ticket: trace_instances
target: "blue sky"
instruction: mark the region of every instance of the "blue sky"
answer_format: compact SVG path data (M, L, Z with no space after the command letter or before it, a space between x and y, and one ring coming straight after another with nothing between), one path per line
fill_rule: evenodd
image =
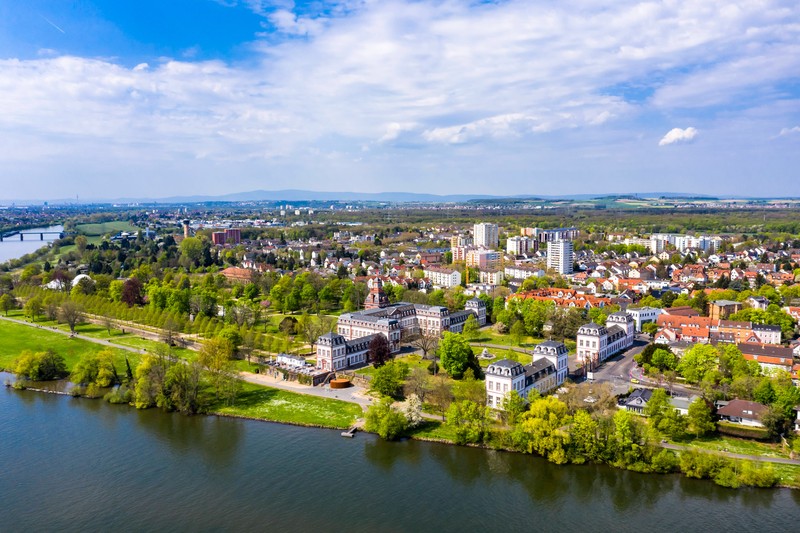
M162 197L180 194L218 194L259 189L307 188L312 190L415 191L434 193L557 194L666 191L720 194L800 196L800 5L794 0L682 0L446 1L372 0L296 2L279 0L29 0L0 2L0 199Z

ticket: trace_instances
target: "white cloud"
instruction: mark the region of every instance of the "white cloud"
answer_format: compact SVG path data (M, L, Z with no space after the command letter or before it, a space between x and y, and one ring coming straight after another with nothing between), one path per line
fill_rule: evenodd
M239 63L154 60L129 69L114 61L75 57L0 60L0 138L26 140L0 143L0 173L8 160L43 169L52 168L43 155L93 161L94 154L114 154L121 161L146 157L175 161L241 162L245 173L262 176L277 168L291 175L320 175L320 184L348 174L348 168L313 167L311 153L363 154L363 164L403 169L427 186L439 183L428 178L460 165L465 149L484 156L469 170L491 172L511 153L517 169L525 169L530 147L546 146L554 159L567 150L573 160L586 153L626 160L622 138L655 138L666 118L695 126L668 132L658 146L692 140L700 128L709 141L718 113L734 129L750 107L766 110L759 122L759 137L740 129L742 139L762 138L800 119L797 104L785 105L792 91L780 86L800 73L800 13L794 0L744 0L731 7L729 0L643 2L635 0L600 1L574 0L546 4L517 0L492 3L391 0L346 1L317 11L298 10L291 1L217 0L224 4L250 7L278 32L255 44L257 60ZM413 161L403 150L411 145L420 151Z
M795 127L787 128L782 128L779 133L779 136L786 136L791 135L800 134L800 126L793 126Z
M659 146L666 146L677 143L687 143L692 141L697 136L698 132L694 127L688 127L684 129L678 128L674 128L667 133L658 143Z

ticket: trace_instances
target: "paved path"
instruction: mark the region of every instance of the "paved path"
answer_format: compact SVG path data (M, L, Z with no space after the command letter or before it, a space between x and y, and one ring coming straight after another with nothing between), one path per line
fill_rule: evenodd
M659 446L669 449L679 451L687 450L718 454L729 458L742 459L781 464L796 465L800 465L800 460L790 459L786 458L755 455L750 455L721 451L711 450L695 447L678 445L667 443L660 443Z
M373 404L373 398L367 395L365 389L356 385L352 385L345 389L331 389L329 385L313 387L308 385L304 385L293 381L286 381L280 378L276 378L266 374L258 374L247 372L239 372L240 377L247 382L302 394L315 396L332 399L336 399L360 405L364 408Z
M0 316L0 319L26 326L83 340L97 344L122 349L134 353L144 353L144 350L115 343L108 340L96 338L75 333L74 335L68 331L53 327L46 327L36 323L26 321L8 317Z

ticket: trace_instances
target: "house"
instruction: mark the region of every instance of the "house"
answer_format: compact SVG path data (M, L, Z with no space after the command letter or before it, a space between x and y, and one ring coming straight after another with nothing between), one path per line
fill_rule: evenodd
M693 395L689 397L683 397L675 396L670 398L670 404L679 414L684 415L688 415L689 406L700 396Z
M515 390L526 400L531 390L535 389L541 394L545 394L562 385L567 375L567 363L568 351L564 343L553 341L545 341L534 348L532 365L523 365L517 362L506 359L498 361L488 366L485 372L486 376L485 385L488 406L497 409L502 409L503 400L510 391Z
M793 360L793 355L792 348L773 344L755 343L746 342L737 344L745 359L749 361L756 361L763 370L765 374L770 374L780 370L788 372L792 372Z
M754 309L765 310L767 309L770 303L768 299L762 296L749 296L745 301L750 307Z
M579 328L577 334L577 357L578 361L593 368L615 354L632 346L634 337L634 322L631 316L623 312L617 312L608 316L605 327L592 322Z
M645 408L652 396L653 391L651 389L637 388L619 405L626 410L638 413L643 414Z
M717 300L709 303L709 317L713 319L726 319L731 315L741 310L743 306L741 302L739 302L728 300Z
M642 332L642 325L649 322L656 322L657 318L663 311L659 308L648 307L632 308L629 307L624 311L633 318L636 332Z
M720 401L720 406L717 411L717 414L722 420L736 424L753 427L765 427L761 421L762 416L767 412L768 407L760 403L744 400L734 399L724 405Z

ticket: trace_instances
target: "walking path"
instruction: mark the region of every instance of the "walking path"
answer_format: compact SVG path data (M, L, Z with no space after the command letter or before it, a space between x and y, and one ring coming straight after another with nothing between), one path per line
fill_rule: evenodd
M690 446L685 446L667 443L662 442L658 445L664 448L677 451L695 451L718 454L727 457L737 459L742 459L781 464L796 465L800 465L800 460L786 458L755 455L740 454L731 452L708 450Z

